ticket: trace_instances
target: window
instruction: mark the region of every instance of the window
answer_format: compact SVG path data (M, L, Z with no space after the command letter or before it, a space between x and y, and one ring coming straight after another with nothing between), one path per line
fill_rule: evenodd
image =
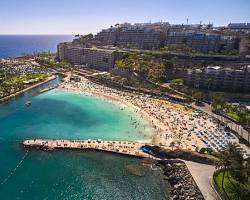
M103 62L108 63L109 62L109 58L105 58L105 56L102 60Z

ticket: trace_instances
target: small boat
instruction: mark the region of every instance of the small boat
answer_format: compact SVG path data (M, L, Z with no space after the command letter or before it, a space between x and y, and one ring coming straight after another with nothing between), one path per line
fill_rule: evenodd
M33 103L31 101L27 101L25 104L27 106L29 106Z

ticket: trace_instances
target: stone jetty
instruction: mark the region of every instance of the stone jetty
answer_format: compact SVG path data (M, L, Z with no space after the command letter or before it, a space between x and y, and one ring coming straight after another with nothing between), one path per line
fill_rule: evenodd
M179 160L165 159L160 159L146 153L142 152L142 147L146 145L145 143L125 141L108 141L97 139L99 140L66 140L44 139L32 139L23 141L22 143L25 148L30 148L41 149L46 151L50 151L58 149L85 149L98 150L102 151L122 154L126 155L152 159L157 160L157 165L161 167L171 187L170 193L171 195L171 199L176 200L187 199L204 200L203 196L191 175L184 162Z
M23 141L23 143L24 147L28 148L29 147L46 150L63 149L90 149L104 151L122 154L140 157L146 158L153 157L148 154L144 153L141 149L141 147L145 145L144 143L135 142L123 141L106 141L98 139L99 140L63 140L43 139L30 139L32 140L27 140Z
M158 162L158 165L161 166L168 181L171 187L170 192L171 196L171 200L204 200L204 198L199 188L196 184L191 174L186 165L183 161L178 161L178 160L171 162L170 162L166 160L162 160Z

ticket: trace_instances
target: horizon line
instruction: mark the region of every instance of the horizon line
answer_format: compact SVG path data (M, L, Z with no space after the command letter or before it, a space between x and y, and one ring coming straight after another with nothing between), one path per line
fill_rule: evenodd
M0 33L0 35L76 35L78 34L70 33Z

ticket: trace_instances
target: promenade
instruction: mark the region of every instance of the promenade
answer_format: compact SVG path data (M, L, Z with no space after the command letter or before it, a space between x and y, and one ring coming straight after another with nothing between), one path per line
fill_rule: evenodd
M33 147L42 149L46 150L63 149L88 149L97 150L116 153L127 155L140 157L145 158L154 158L148 154L144 153L140 148L146 144L142 143L125 141L115 141L93 140L64 140L42 139L33 139L31 140L27 140L23 141L23 145L26 147Z

